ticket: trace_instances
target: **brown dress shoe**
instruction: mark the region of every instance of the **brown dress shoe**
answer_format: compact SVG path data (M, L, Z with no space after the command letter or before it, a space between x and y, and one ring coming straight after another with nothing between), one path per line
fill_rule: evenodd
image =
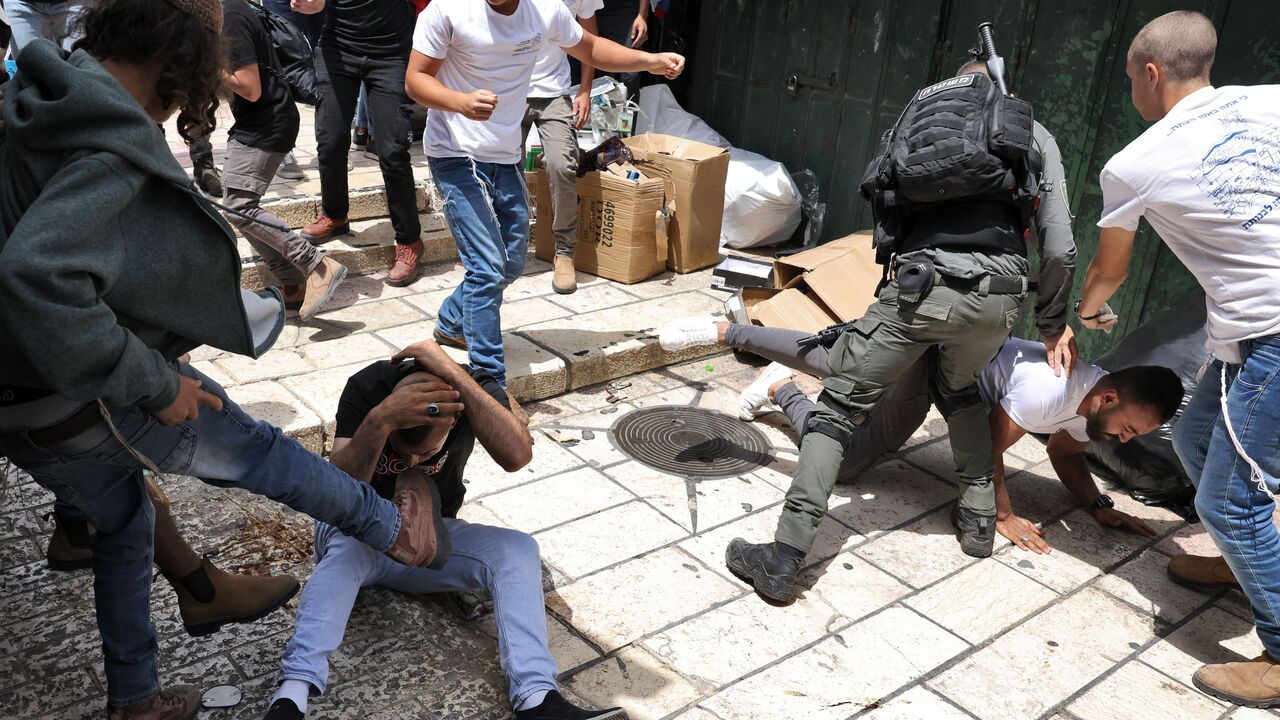
M452 347L464 350L468 348L465 338L451 336L443 333L438 329L433 330L433 338L438 345Z
M283 299L286 312L286 316L297 316L302 307L305 297L306 289L306 285L284 285L280 288Z
M338 236L350 233L350 224L347 218L332 218L322 213L317 219L303 229L300 234L304 239L313 244L320 244L328 242Z
M348 271L345 265L329 257L324 257L308 277L304 293L304 299L299 309L299 316L301 320L306 321L312 319L319 311L324 304L329 301L347 275Z
M405 565L441 569L451 552L450 540L440 509L440 496L437 486L422 472L414 467L397 476L394 501L399 510L401 518L401 528L394 545L384 554Z
M385 281L387 285L395 287L407 286L417 279L419 271L419 264L424 248L422 240L406 244L396 243L395 256Z
M1194 674L1193 681L1196 687L1214 697L1239 705L1256 708L1267 708L1280 706L1280 664L1265 653L1250 661L1205 665Z
M553 266L553 290L559 294L573 294L577 288L573 257L555 256Z
M149 700L145 702L119 708L108 705L108 720L190 720L195 717L201 706L201 694L196 687L189 685L179 685L163 689Z
M221 570L204 557L201 567L214 589L214 598L208 603L200 602L176 580L169 580L178 598L178 605L185 629L190 636L199 637L211 634L228 624L253 622L279 609L299 591L299 582L289 575L266 576L232 575Z
M1222 556L1212 557L1204 557L1183 554L1172 557L1167 566L1168 577L1175 583L1189 588L1206 592L1212 592L1222 588L1240 588L1239 584L1225 560Z

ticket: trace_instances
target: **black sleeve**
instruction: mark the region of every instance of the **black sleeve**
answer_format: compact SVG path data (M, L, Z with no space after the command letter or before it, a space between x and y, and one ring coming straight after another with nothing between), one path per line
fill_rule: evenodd
M505 391L497 381L489 374L483 370L471 369L471 377L492 397L505 407L510 409L510 403L507 395Z
M348 379L339 401L335 419L335 437L352 438L371 410L388 397L396 382L397 367L388 362L377 362L363 369Z
M246 13L236 12L227 14L224 32L228 45L228 72L234 72L239 69L250 65L262 63L259 51L260 37L265 31L259 19L250 11Z

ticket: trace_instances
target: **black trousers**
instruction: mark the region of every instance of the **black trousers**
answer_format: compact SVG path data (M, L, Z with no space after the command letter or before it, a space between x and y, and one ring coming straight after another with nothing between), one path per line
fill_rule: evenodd
M314 54L321 99L316 115L315 125L323 211L331 218L346 218L349 211L349 195L347 162L350 143L350 132L361 82L368 87L368 110L372 124L377 130L376 147L386 192L389 212L397 244L417 243L422 234L409 151L410 139L409 111L412 105L404 90L407 57L369 57L348 52L339 46L322 42Z

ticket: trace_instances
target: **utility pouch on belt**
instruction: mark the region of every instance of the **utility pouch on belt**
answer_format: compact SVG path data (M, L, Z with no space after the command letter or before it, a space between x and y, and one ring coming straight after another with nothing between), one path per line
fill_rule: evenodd
M899 302L914 303L924 300L935 283L936 270L934 265L928 258L924 258L905 263L898 268L897 279L899 293L898 298Z

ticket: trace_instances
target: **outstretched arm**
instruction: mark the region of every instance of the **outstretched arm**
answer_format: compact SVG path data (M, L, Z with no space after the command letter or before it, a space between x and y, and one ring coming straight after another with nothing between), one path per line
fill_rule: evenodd
M1102 495L1089 471L1086 458L1087 443L1074 439L1067 431L1059 430L1050 437L1048 452L1051 463L1063 484L1084 506L1089 507ZM1155 537L1157 533L1141 520L1113 508L1104 508L1094 512L1095 519L1105 526L1123 529L1145 537Z
M1087 271L1082 297L1078 310L1080 318L1090 317L1098 314L1104 305L1122 285L1127 276L1132 256L1135 236L1135 231L1117 227L1108 227L1101 230L1098 250ZM1086 328L1109 330L1115 326L1116 320L1080 320Z
M576 45L564 48L568 53L583 63L608 72L637 72L646 71L656 75L662 75L669 79L674 79L680 75L685 65L685 57L675 53L651 53L626 48L607 39L588 33L583 33L582 40Z
M1022 549L1042 554L1050 552L1051 548L1043 539L1043 531L1029 520L1013 514L1005 480L1003 453L1026 434L1026 430L1017 425L1008 415L1004 408L998 404L990 411L989 418L993 448L994 476L993 480L996 498L996 530L1012 543Z

